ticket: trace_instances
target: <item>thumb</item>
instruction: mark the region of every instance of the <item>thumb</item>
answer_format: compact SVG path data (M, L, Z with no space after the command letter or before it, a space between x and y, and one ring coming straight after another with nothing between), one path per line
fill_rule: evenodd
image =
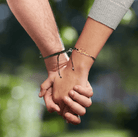
M39 97L43 97L48 89L51 87L52 87L53 83L53 81L49 78L48 78L41 84L40 89Z
M49 88L44 96L44 100L46 105L47 110L51 113L55 111L58 113L59 111L60 113L60 109L58 105L56 104L55 103L52 98L52 91L53 93L52 88Z

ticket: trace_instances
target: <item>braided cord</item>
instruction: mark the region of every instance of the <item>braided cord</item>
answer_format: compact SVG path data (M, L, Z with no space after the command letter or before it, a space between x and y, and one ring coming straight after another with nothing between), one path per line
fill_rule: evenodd
M61 78L62 78L60 74L59 63L59 58L60 54L64 53L67 52L65 53L71 52L71 54L73 50L75 50L79 53L83 55L87 56L91 58L95 61L96 59L92 56L87 53L86 52L86 51L80 48L78 49L74 47L75 48L71 48L67 50L63 50L60 52L58 52L43 58L41 55L40 58L47 59L49 58L57 55L57 61L58 73L60 77ZM72 54L70 57L72 65L72 69L74 72L74 66L72 58Z

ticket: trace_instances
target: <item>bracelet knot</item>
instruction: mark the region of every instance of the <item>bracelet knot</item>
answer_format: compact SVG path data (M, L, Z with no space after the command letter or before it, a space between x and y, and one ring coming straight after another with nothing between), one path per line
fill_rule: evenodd
M69 48L68 50L65 49L65 50L63 50L61 52L58 52L48 56L50 56L42 57L42 55L39 56L39 58L47 59L51 57L56 56L57 55L57 66L58 66L58 73L60 78L62 78L60 74L60 70L59 70L59 56L60 56L60 54L65 53L65 52L68 53L68 52L71 52L72 54L73 50L76 50L77 52L81 54L87 56L93 59L95 61L96 59L92 56L87 53L86 53L86 50L84 50L80 48L79 49L74 47L74 48ZM72 62L72 69L74 71L74 65L73 65L72 55L70 56L71 62ZM41 53L40 54L41 54Z

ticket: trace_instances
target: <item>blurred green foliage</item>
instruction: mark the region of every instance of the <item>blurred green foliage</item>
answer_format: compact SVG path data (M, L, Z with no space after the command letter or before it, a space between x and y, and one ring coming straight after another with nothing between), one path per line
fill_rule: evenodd
M45 136L53 134L57 134L64 131L65 127L63 119L60 118L62 117L55 117L55 119L48 119L43 122L40 121L41 106L42 105L38 103L38 98L36 92L36 87L34 83L30 81L29 83L18 77L5 74L1 74L0 79L0 136L3 137L28 137L32 136L34 137L38 137L40 134ZM59 125L60 122L60 127Z
M1 137L14 137L18 136L22 137L26 136L26 137L31 135L36 136L40 135L39 134L39 124L40 122L37 115L39 108L37 103L35 100L36 97L35 97L33 92L31 91L34 90L34 85L32 89L32 85L34 83L29 84L25 82L17 77L13 76L10 76L6 74L1 74L0 77L0 118L1 124L0 133ZM37 132L35 132L33 128L37 128L36 129Z
M6 3L6 0L0 0L0 3Z
M127 131L123 131L119 130L121 131L115 130L95 130L93 131L85 131L81 132L80 130L80 132L76 132L62 135L58 136L59 137L96 137L94 136L101 137L130 137L130 133Z

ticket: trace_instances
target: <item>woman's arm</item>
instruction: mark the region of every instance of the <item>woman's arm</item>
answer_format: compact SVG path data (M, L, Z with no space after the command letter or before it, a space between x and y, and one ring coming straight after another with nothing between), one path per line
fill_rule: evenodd
M68 96L68 92L70 88L77 84L79 84L83 86L86 86L86 82L88 78L89 71L94 62L94 60L86 55L90 55L96 58L102 48L107 40L110 36L115 28L116 28L123 17L133 2L135 0L121 0L123 1L117 0L95 0L94 4L93 5L88 18L81 34L75 46L75 48L82 50L80 51L87 53L85 55L74 50L71 57L73 58L69 60L69 61L66 68L61 71L61 74L63 78L61 80L58 76L55 78L54 87L54 95L53 99L59 104L61 108L65 108L64 107L63 101L64 101L64 103L67 98L65 97ZM73 60L74 67L74 71L70 68L72 68L72 60ZM59 88L60 86L60 90L58 90ZM83 116L84 112L82 112Z

